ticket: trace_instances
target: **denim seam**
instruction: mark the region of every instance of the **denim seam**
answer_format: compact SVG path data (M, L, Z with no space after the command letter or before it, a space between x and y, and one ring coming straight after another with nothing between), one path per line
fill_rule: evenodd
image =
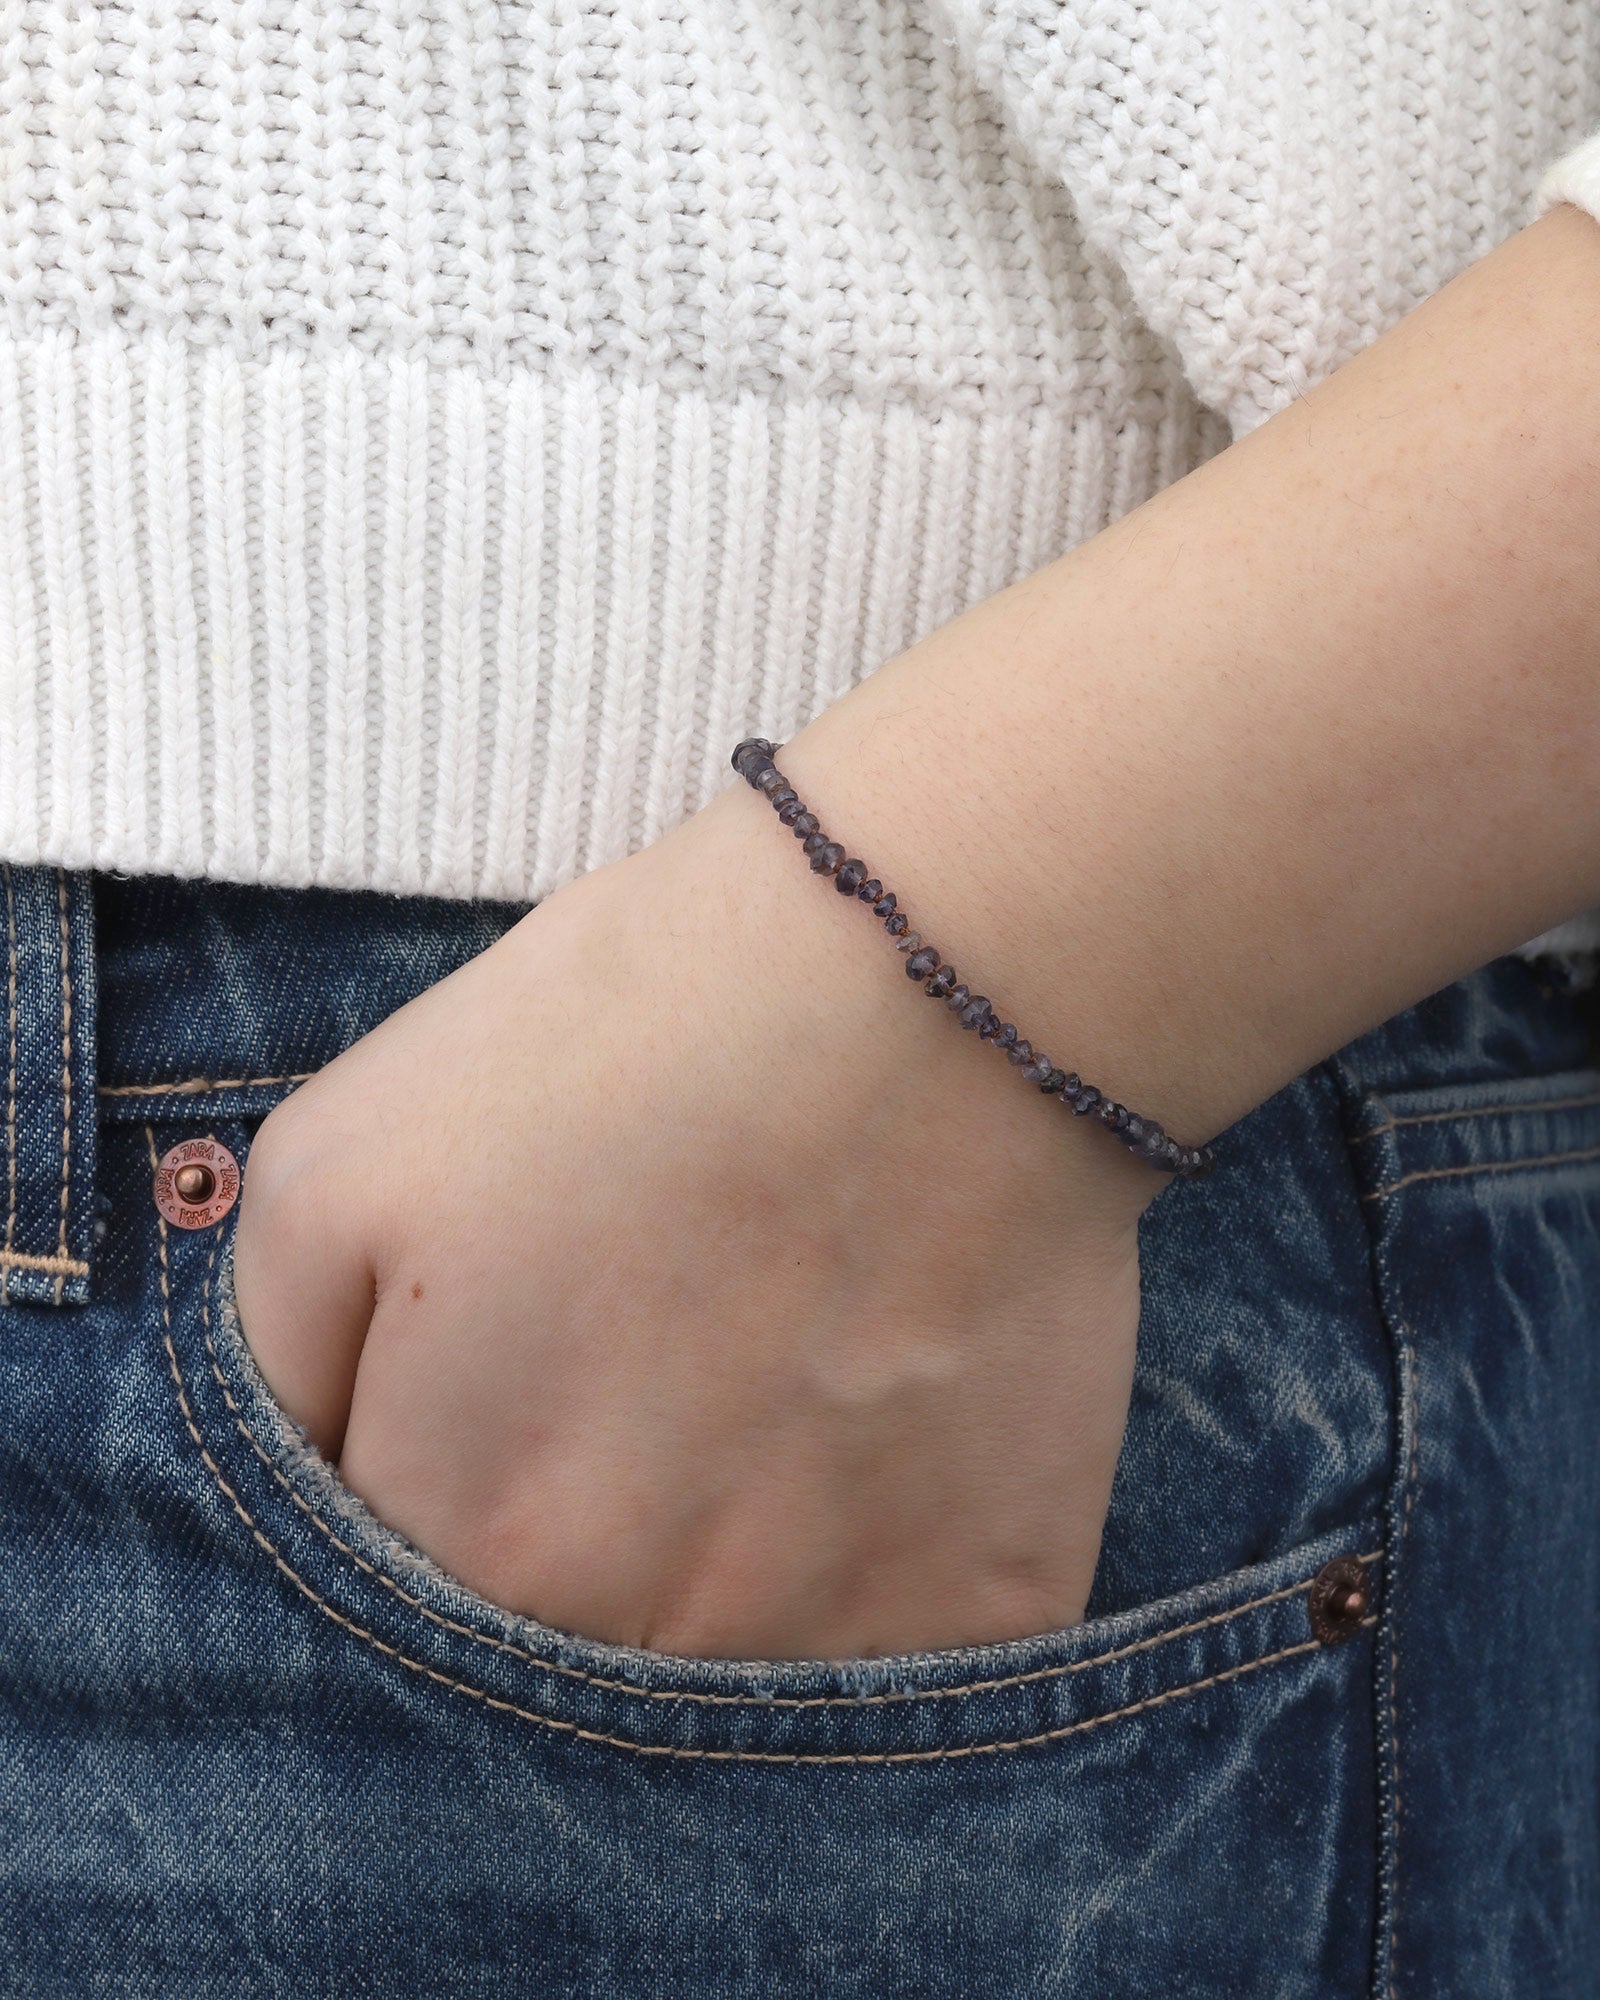
M1523 1171L1558 1164L1600 1159L1600 1146L1512 1160L1498 1160L1416 1171L1364 1193L1360 1199L1370 1202L1419 1182L1442 1178L1457 1178L1486 1173Z
M296 1572L246 1509L206 1446L189 1404L173 1340L166 1218L158 1216L164 1350L184 1424L209 1473L253 1538L295 1588L336 1624L386 1657L442 1687L483 1702L487 1707L582 1741L644 1755L705 1762L747 1762L777 1765L888 1765L958 1760L977 1755L1008 1752L1055 1742L1158 1707L1288 1659L1327 1650L1315 1637L1106 1713L1019 1738L922 1750L886 1752L764 1752L641 1743L525 1708L415 1660L337 1610ZM209 1334L209 1297L221 1228L213 1233L206 1278L205 1326ZM154 1159L154 1132L146 1126L147 1143ZM773 1705L756 1697L748 1705L761 1709ZM1365 1628L1377 1624L1371 1614L1361 1621Z
M1419 1367L1410 1328L1404 1320L1380 1223L1371 1240L1378 1281L1378 1302L1382 1322L1390 1337L1395 1364L1397 1449L1404 1452L1397 1460L1389 1497L1389 1558L1386 1569L1383 1615L1387 1641L1387 1735L1385 1767L1379 1781L1379 1795L1386 1805L1380 1831L1381 1872L1377 1945L1381 1956L1374 1973L1382 1979L1386 2000L1398 2000L1397 1941L1399 1926L1399 1861L1402 1809L1399 1688L1399 1627L1401 1574L1420 1467L1420 1428Z
M1397 1925L1399 1784L1398 1629L1401 1556L1409 1514L1410 1483L1415 1466L1417 1434L1407 1386L1414 1376L1391 1276L1382 1227L1385 1211L1364 1210L1366 1169L1355 1149L1357 1116L1371 1099L1337 1055L1321 1066L1341 1102L1347 1143L1344 1155L1357 1214L1366 1216L1374 1311L1390 1356L1393 1388L1391 1417L1392 1455L1386 1478L1383 1589L1372 1668L1376 1837L1375 1901L1370 1992L1374 2000L1396 2000L1394 1940Z
M1399 1128L1431 1123L1452 1122L1491 1115L1546 1112L1600 1105L1600 1090L1578 1096L1519 1102L1502 1102L1484 1106L1459 1108L1442 1111L1392 1116L1367 1130L1353 1134L1358 1142L1377 1137Z
M222 1090L293 1083L309 1080L315 1071L276 1075L225 1079L195 1078L178 1081L100 1087L98 1094L103 1097L185 1095L202 1094Z
M1395 1887L1389 1910L1388 1959L1388 2000L1397 2000L1398 1866L1402 1803L1399 1745L1398 1686L1398 1592L1390 1625L1390 1668L1389 1697L1391 1730L1393 1837L1391 1854L1395 1872ZM1398 1536L1397 1567L1403 1554L1418 1484L1420 1424L1419 1363L1409 1328L1399 1321L1410 1393L1411 1432L1405 1479L1405 1489Z
M5 1263L0 1269L0 1304L8 1300L17 1209L16 1168L16 1117L18 1018L18 956L14 886L11 868L4 869L6 891L9 964L8 982L9 1056L7 1105L7 1150L8 1214L4 1247Z
M27 1270L57 1275L63 1282L67 1276L87 1276L90 1268L86 1261L55 1253L46 1254L0 1251L0 1271Z
M58 901L60 936L60 966L62 986L62 1135L61 1154L62 1176L59 1207L58 1258L68 1260L68 1222L70 1195L72 1096L71 1060L72 1048L72 986L70 970L70 939L66 872L58 869ZM55 1303L60 1305L64 1296L65 1273L56 1276Z

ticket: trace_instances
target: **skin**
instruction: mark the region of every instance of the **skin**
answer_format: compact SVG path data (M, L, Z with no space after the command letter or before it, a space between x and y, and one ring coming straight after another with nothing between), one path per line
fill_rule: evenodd
M902 965L863 910L816 882L768 806L731 777L729 791L653 847L552 895L489 951L385 1021L272 1112L252 1148L235 1245L240 1316L269 1385L378 1515L496 1602L593 1637L703 1656L840 1656L1005 1639L1075 1621L1086 1602L1127 1408L1138 1314L1137 1222L1162 1180L1030 1090L895 976ZM892 660L787 744L779 760L804 797L1031 1040L1192 1143L1210 1137L1353 1035L1600 898L1600 231L1560 208L1494 252L1318 389L1108 531Z

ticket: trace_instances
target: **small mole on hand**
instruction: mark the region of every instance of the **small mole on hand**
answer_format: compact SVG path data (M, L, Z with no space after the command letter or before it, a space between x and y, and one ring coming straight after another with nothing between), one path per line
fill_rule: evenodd
M423 1296L423 1285L419 1282L414 1282L411 1291L411 1295L414 1300L420 1300Z

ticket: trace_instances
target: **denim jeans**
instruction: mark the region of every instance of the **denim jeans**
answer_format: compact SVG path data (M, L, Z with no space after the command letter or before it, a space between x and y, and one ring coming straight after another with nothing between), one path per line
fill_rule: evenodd
M373 1519L276 1411L242 1344L230 1296L231 1215L201 1231L170 1227L152 1200L152 1162L185 1137L216 1138L245 1162L259 1120L302 1078L504 930L516 908L9 870L7 1220L0 1278L0 1994L119 1995L982 1996L1580 2000L1600 1965L1600 1091L1589 998L1551 968L1503 959L1339 1052L1225 1134L1213 1178L1164 1192L1144 1225L1145 1300L1131 1413L1087 1622L1008 1645L840 1663L700 1662L612 1648L508 1615L456 1584Z

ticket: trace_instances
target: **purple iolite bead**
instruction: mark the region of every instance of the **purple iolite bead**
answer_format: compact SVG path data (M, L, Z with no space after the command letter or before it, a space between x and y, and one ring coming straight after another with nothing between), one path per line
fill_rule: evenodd
M775 763L778 746L763 737L742 739L731 755L732 766L751 788L763 794L799 841L814 873L832 877L839 893L866 902L906 960L906 974L932 997L944 1000L962 1026L1002 1048L1026 1080L1047 1094L1058 1096L1077 1116L1089 1116L1150 1165L1185 1178L1203 1178L1215 1165L1211 1147L1185 1147L1167 1135L1158 1123L1142 1118L1073 1073L1064 1072L1020 1035L1015 1025L1001 1019L988 999L973 992L912 927L894 894L869 872L868 864L831 839Z

